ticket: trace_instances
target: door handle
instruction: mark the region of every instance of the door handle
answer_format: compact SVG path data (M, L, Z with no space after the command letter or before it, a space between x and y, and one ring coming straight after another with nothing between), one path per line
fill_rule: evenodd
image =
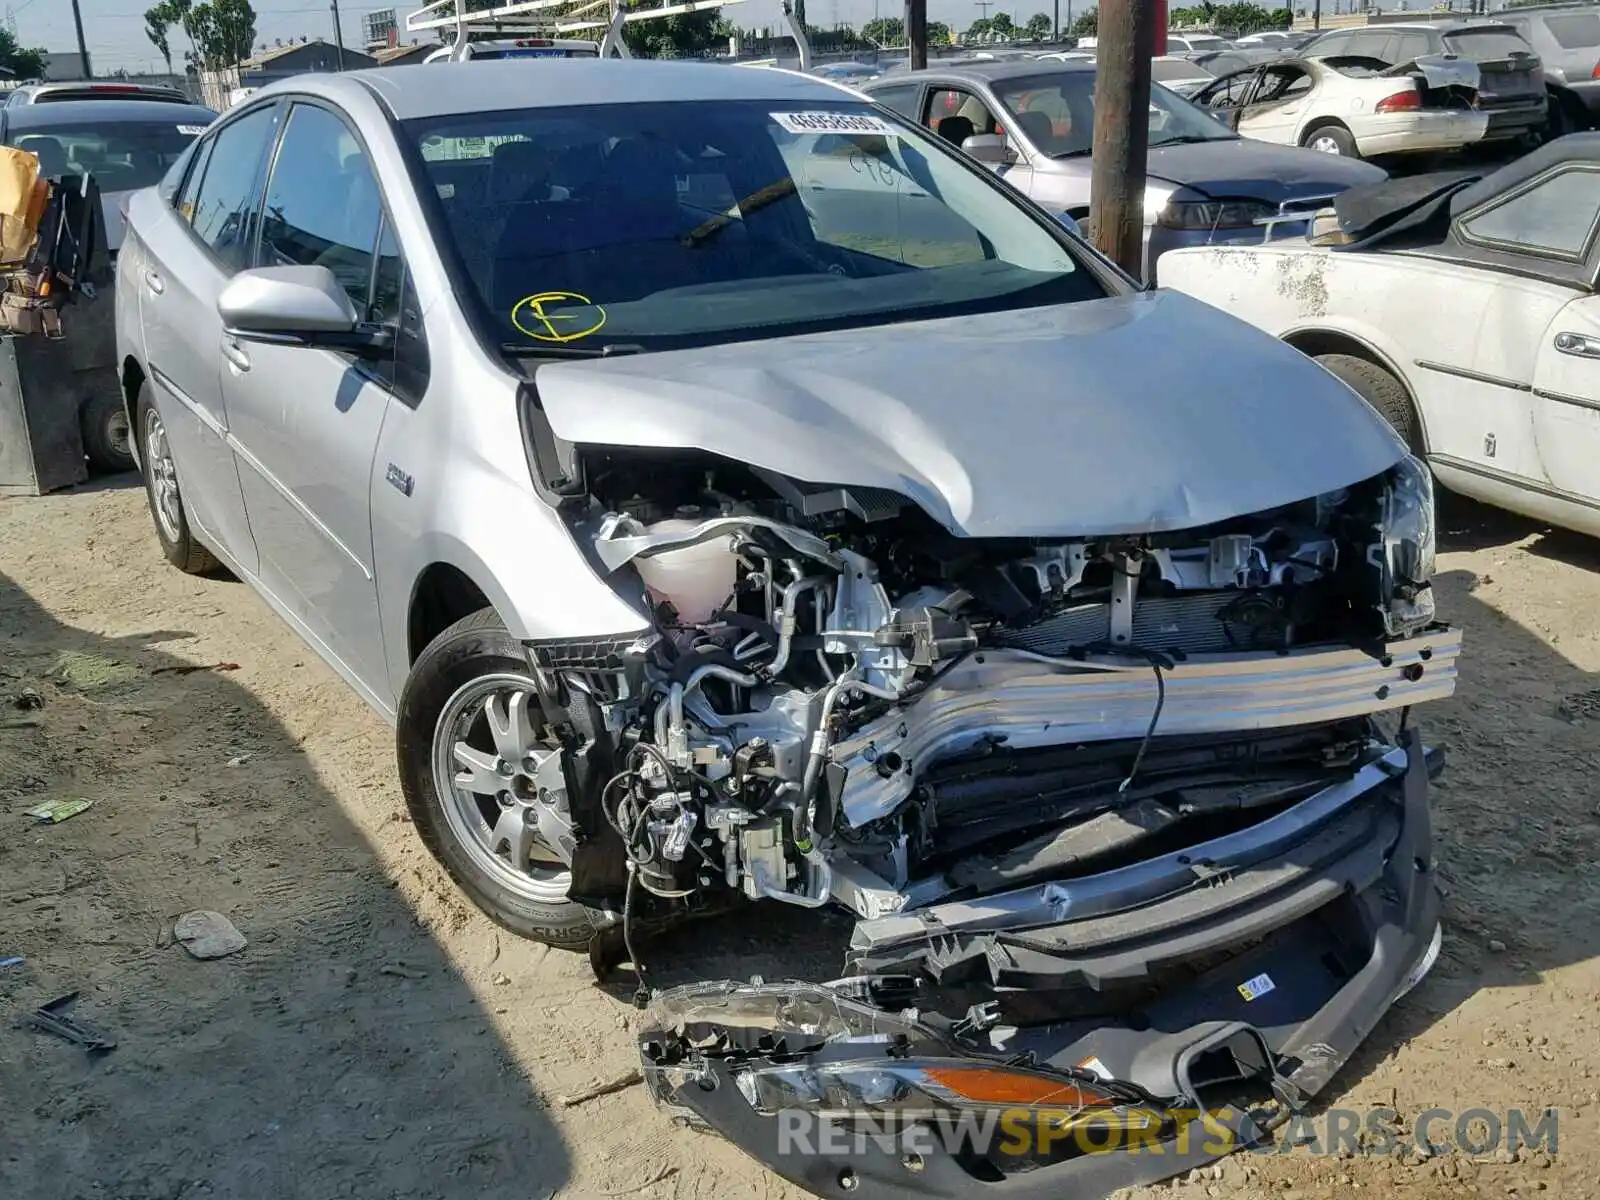
M232 367L241 372L245 372L250 369L251 361L248 355L235 339L226 336L222 343L222 353Z
M159 295L164 292L164 281L162 277L154 271L148 270L144 274L144 280L147 286L152 293Z
M1560 332L1554 336L1554 347L1558 352L1578 357L1593 359L1600 359L1600 338L1567 332Z

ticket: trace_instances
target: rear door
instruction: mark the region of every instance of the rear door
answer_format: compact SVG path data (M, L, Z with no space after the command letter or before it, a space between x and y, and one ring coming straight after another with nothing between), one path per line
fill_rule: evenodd
M1193 96L1193 102L1213 111L1231 128L1238 130L1241 118L1260 72L1260 68L1252 68L1220 77Z
M1242 135L1264 141L1293 145L1297 143L1297 133L1310 102L1315 82L1310 73L1302 67L1291 64L1269 66L1262 71L1258 85L1251 94L1245 107L1239 114L1235 127Z
M223 330L216 303L230 276L250 263L265 156L277 130L278 107L270 103L244 111L214 129L199 144L186 180L171 201L154 189L136 193L129 207L142 244L131 282L138 290L147 368L178 471L190 521L242 569L253 574L259 564L229 444L230 420L222 390L220 349Z
M329 349L239 341L222 334L223 381L245 502L260 551L262 581L294 618L381 708L389 708L388 668L382 645L372 557L370 491L374 455L390 398L393 361L375 362ZM258 259L260 266L325 266L335 275L364 319L380 325L398 322L400 253L388 232L381 194L364 147L341 115L320 104L298 101L291 106L267 180Z

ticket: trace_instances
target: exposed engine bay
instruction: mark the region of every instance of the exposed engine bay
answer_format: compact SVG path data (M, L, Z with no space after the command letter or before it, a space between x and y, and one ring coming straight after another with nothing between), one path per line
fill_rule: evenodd
M808 484L706 455L608 451L584 459L588 506L573 519L600 572L653 619L654 631L624 643L534 646L550 689L586 712L566 744L586 767L553 791L568 807L552 814L552 840L572 852L575 893L614 905L632 887L688 910L718 892L812 908L834 901L872 919L942 898L1145 856L1162 843L1254 824L1373 756L1365 716L1449 690L1454 668L1445 661L1396 663L1394 642L1431 625L1432 497L1426 470L1412 459L1358 486L1198 531L1053 542L952 537L896 493ZM570 832L605 828L626 848L626 880L601 864L602 850ZM1281 695L1272 681L1307 654L1318 670Z
M678 1117L715 1127L784 1175L823 1195L955 1195L1034 1171L1020 1195L1059 1195L1058 1166L1091 1190L1157 1178L1224 1152L1089 1158L1078 1148L1014 1158L969 1140L911 1154L896 1137L930 1120L1002 1112L1006 1096L1075 1097L1059 1127L1111 1111L1159 1141L1183 1136L1203 1106L1223 1101L1238 1146L1269 1125L1249 1096L1295 1108L1323 1086L1378 1014L1426 972L1438 945L1426 781L1441 765L1406 724L1410 705L1453 692L1460 633L1434 620L1434 502L1427 467L1412 457L1354 486L1192 531L1047 539L957 537L893 491L808 484L704 453L585 449L566 514L596 573L651 620L648 632L599 642L531 644L547 716L563 747L550 756L548 839L568 856L574 897L619 917L623 947L596 968L638 958L629 929L745 901L849 909L857 919L842 980L832 984L708 984L657 993L639 1036L647 1084ZM899 1120L888 1143L792 1155L773 1142L776 1118ZM965 1089L951 1081L986 1066L1011 1073Z

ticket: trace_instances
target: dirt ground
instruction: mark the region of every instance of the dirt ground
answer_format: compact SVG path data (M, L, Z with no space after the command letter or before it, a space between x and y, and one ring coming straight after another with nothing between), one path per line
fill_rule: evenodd
M627 1071L634 1062L626 988L596 988L586 960L517 941L471 910L424 852L402 813L389 731L241 583L184 577L161 561L138 486L116 484L46 498L0 501L0 958L24 956L0 975L0 1197L306 1199L799 1196L716 1138L673 1129L637 1087L572 1108L560 1098ZM1325 1099L1360 1109L1391 1102L1406 1121L1429 1107L1557 1110L1560 1151L1507 1163L1452 1153L1426 1162L1291 1155L1230 1160L1220 1174L1174 1188L1176 1196L1387 1194L1600 1196L1600 801L1596 723L1563 714L1562 699L1600 687L1600 546L1456 502L1445 505L1441 608L1468 631L1459 696L1418 715L1430 739L1448 748L1449 768L1436 798L1439 875L1447 896L1443 953L1431 977L1383 1021ZM667 979L827 970L842 926L765 908L650 949ZM77 1015L110 1029L121 1044L102 1058L12 1022L30 1006L78 990ZM223 911L250 940L234 957L198 962L172 941L172 917L196 907ZM46 799L82 796L95 806L59 826L36 826L22 811ZM22 711L9 702L31 687L45 706ZM227 661L238 670L172 671Z

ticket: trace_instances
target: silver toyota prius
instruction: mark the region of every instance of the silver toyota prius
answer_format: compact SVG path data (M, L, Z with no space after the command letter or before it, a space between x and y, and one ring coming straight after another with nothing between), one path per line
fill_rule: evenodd
M639 935L748 904L853 913L848 978L827 983L665 990L641 1028L646 1077L660 1101L715 1126L804 1186L857 1197L958 1194L979 1153L1015 1196L1053 1196L1185 1170L1222 1149L1191 1129L1205 1089L1314 1094L1438 952L1427 783L1441 764L1400 712L1454 691L1460 634L1435 614L1433 497L1428 469L1348 386L1285 344L1184 295L1139 289L1037 206L941 138L839 86L794 73L675 63L575 60L441 64L295 79L263 88L208 128L160 186L132 197L116 286L118 359L160 549L177 568L237 575L395 727L399 779L419 834L470 898L509 929L643 974ZM943 1142L912 1158L870 1143L778 1154L777 1113L990 1111L1004 1098L1136 1121L1169 1155L1075 1155L1070 1137L1025 1159ZM1244 1107L1205 1112L1247 1138Z

